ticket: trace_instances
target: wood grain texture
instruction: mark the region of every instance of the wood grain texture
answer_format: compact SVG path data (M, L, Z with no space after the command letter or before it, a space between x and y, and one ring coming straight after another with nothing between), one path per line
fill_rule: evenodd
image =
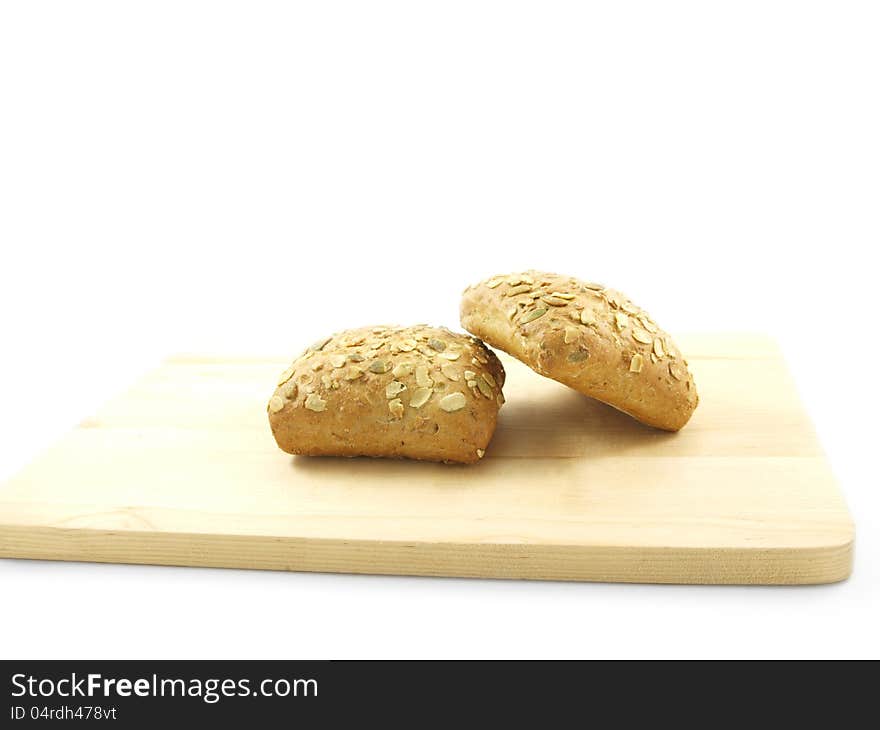
M173 358L92 417L0 489L0 557L339 572L673 583L796 584L840 581L850 575L854 532L851 520L774 343L744 334L678 338L695 374L702 401L688 427L676 434L655 431L610 408L540 376L505 356L507 401L485 460L471 467L402 461L292 457L277 450L268 427L264 404L288 358L182 356Z

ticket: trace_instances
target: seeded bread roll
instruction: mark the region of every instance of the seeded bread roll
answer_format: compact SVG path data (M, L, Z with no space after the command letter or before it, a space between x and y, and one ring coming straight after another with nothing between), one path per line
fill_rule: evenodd
M618 291L570 277L535 271L494 277L466 289L461 302L461 322L463 327L488 343L513 355L538 372L627 413L643 423L666 430L677 431L687 423L698 403L696 388L686 362L668 334L661 330L648 315Z
M311 346L280 376L277 388L268 405L270 425L278 446L289 454L392 457L450 462L473 463L482 458L495 429L498 411L503 402L504 369L496 356L477 339L441 328L419 325L407 328L384 326L346 330Z

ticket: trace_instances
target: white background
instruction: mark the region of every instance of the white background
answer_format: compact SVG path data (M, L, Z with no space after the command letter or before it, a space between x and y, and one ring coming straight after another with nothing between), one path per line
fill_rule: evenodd
M428 321L456 326L458 294L467 283L495 272L530 267L562 271L621 287L670 330L760 330L779 337L857 523L855 575L844 584L811 588L668 587L344 576L0 561L0 657L847 657L880 655L880 488L876 466L880 321L874 252L880 238L880 21L875 2L417 2L151 2L5 2L0 7L0 475L8 476L168 352L203 350L294 352L329 330L382 321Z

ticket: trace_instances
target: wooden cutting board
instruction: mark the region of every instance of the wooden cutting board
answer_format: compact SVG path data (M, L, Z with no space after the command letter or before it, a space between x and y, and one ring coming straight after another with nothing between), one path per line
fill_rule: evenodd
M695 375L702 401L690 424L677 435L652 430L505 357L507 403L484 461L472 467L386 460L291 457L276 449L264 410L284 358L174 357L89 419L0 490L0 557L336 572L638 582L776 584L824 583L846 579L852 567L853 525L775 344L752 336L713 335L680 339Z

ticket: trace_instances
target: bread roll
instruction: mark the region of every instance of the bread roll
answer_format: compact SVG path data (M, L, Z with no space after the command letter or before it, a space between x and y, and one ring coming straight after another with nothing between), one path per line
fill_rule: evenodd
M687 364L670 336L658 327L648 314L618 291L571 277L535 271L496 276L465 289L461 303L461 322L463 327L492 346L510 353L538 372L627 413L645 424L671 431L679 430L687 423L698 403L697 391Z
M268 407L270 425L279 448L291 454L389 457L467 463L481 460L495 429L498 411L503 402L504 369L496 356L477 339L445 329L420 325L406 328L386 326L360 328L341 332L310 347L282 374Z

